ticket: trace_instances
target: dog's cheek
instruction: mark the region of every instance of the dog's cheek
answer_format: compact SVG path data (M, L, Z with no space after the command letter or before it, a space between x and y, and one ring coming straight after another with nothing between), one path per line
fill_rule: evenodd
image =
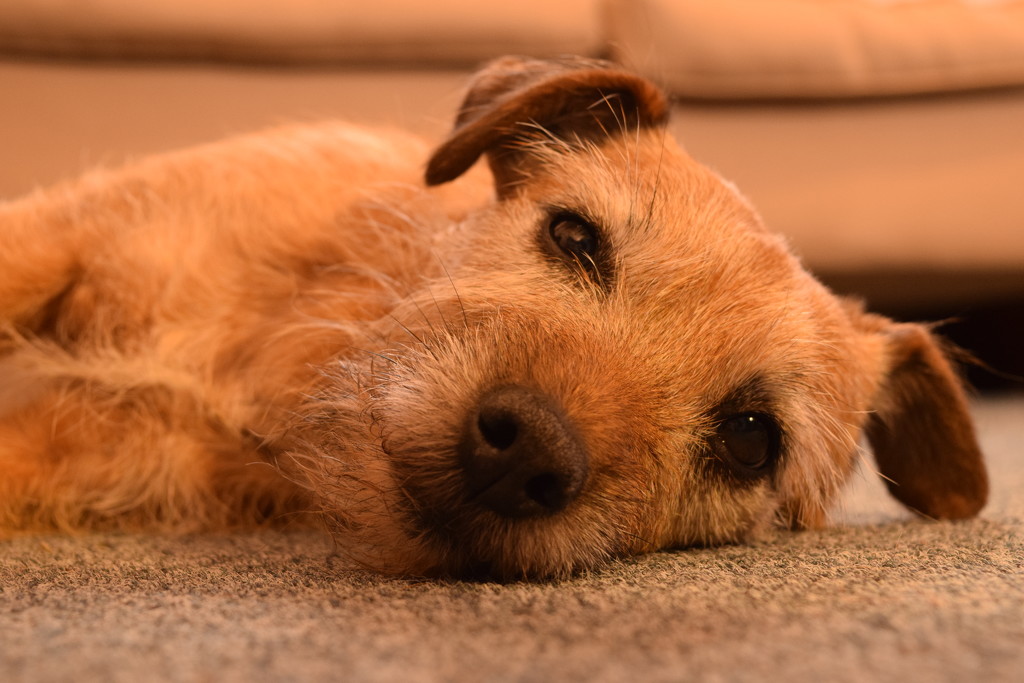
M786 406L787 422L786 447L773 483L780 500L778 521L781 525L796 529L821 528L827 524L829 512L856 465L859 452L859 437L867 411L857 407L857 392L836 382L831 386L822 387L813 393L819 400L793 400Z
M666 454L660 461L671 463L657 479L657 504L652 512L652 537L656 542L652 549L698 547L735 543L755 538L770 526L778 506L778 497L768 479L741 481L724 473L721 468L708 460L711 455L688 439L684 446L671 448L675 455Z
M402 506L406 515L421 522L424 515L445 512L453 513L462 505L463 485L457 457L458 444L465 420L478 388L478 368L482 362L468 353L446 351L447 362L438 362L434 359L421 358L419 363L409 364L409 359L404 360L402 366L392 371L396 376L379 389L372 410L372 416L385 457L394 474L395 483L404 493Z

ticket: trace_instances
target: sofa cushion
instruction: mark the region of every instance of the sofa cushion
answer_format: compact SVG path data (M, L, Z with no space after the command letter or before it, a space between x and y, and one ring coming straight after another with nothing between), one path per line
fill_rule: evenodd
M840 97L919 93L1024 84L1024 0L608 0L610 41L618 57L640 71L663 82L680 95L698 98Z
M81 0L3 0L0 4L0 51L69 57L224 59L275 62L382 62L470 64L505 53L522 53L542 56L565 53L595 54L602 44L596 0L520 0L498 3L462 0L425 3L418 0L374 0L370 2L340 2L333 0Z

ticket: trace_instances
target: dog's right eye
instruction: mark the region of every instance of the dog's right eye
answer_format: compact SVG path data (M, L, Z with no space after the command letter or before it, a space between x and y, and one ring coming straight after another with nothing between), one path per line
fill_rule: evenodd
M779 426L771 416L757 412L748 412L728 416L720 421L710 441L711 447L718 457L732 467L734 472L745 478L756 478L769 471L779 455L781 438Z
M563 257L570 259L590 274L596 274L598 268L597 264L598 252L600 246L597 229L588 221L576 214L569 212L559 212L552 217L549 223L548 230L551 241Z

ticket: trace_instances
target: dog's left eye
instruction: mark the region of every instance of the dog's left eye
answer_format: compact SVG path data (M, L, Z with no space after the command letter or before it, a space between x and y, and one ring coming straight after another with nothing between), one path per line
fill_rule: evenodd
M549 233L552 241L562 254L576 261L584 268L589 271L596 269L596 259L599 246L598 231L594 226L580 216L570 212L562 212L553 216L549 224Z
M772 417L763 413L749 412L727 416L718 423L710 441L712 447L718 457L731 466L736 473L748 477L756 477L767 471L778 457L781 439L779 426Z

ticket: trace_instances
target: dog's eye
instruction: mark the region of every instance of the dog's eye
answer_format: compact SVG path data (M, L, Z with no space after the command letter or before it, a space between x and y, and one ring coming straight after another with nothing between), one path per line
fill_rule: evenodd
M710 439L711 445L717 456L731 466L736 473L748 477L756 477L766 472L778 457L781 439L779 426L771 416L761 413L749 412L727 416L717 424L715 432Z
M598 234L596 228L580 216L569 212L563 212L555 215L549 223L549 234L555 246L566 256L576 261L587 270L592 272L596 267L596 257L599 245Z

